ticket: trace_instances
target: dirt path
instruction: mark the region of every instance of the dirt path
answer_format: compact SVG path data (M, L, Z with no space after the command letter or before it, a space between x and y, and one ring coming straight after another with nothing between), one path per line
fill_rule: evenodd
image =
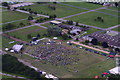
M27 42L13 37L8 35L4 33L3 35L2 33L2 35L7 37L18 42L25 43L25 44L29 44L29 45L31 44Z
M82 44L78 42L71 41L71 43L85 47L98 51L109 54L110 52L99 49L95 48Z

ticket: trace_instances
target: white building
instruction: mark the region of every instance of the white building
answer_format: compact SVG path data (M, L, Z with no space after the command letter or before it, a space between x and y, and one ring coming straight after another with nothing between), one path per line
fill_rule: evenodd
M63 22L61 22L54 20L55 21L50 21L51 25L52 24L58 25L62 23Z
M80 34L81 30L79 29L74 29L69 32L72 34L76 34L76 35Z
M93 38L92 38L88 36L83 36L82 38L85 40L92 41Z
M14 4L15 5L10 5L10 9L13 10L16 8L26 6L33 5L35 3L25 2L24 3Z

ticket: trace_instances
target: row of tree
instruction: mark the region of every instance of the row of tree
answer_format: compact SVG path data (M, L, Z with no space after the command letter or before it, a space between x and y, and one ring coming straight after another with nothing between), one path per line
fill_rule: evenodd
M3 27L2 28L3 31L10 30L14 29L15 28L17 27L13 24L10 23L8 24Z
M33 69L27 66L26 66L22 63L18 61L16 57L6 54L2 56L2 68L3 72L6 72L15 74L19 75L23 75L32 79L34 79L34 78L38 80L40 80L41 76L39 72L37 72Z
M104 22L104 19L103 18L98 16L95 20L94 18L94 21Z
M52 10L56 10L56 7L53 5L48 5L48 8Z
M109 46L107 42L100 42L96 39L94 37L94 40L93 38L91 42L87 40L85 42L86 44L91 43L94 45L99 45L103 47L104 48L108 48ZM120 52L120 49L118 48L113 49L117 52Z
M49 37L53 36L52 37L56 36L57 37L62 37L62 39L67 40L70 38L67 34L63 33L65 34L62 34L62 29L58 27L56 27L50 26L49 28L48 26L47 33L48 38Z
M98 40L94 38L93 38L91 42L93 45L100 45L104 47L102 48L108 48L109 47L107 42L101 42L103 43L98 42Z

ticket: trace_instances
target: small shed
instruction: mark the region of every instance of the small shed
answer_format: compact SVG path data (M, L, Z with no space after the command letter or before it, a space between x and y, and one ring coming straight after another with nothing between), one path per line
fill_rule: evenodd
M61 22L54 20L55 21L50 21L51 25L52 24L58 25L62 23L63 22Z

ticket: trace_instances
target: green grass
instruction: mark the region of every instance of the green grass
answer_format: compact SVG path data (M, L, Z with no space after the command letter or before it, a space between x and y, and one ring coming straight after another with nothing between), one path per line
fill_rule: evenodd
M11 25L12 23L15 27L16 28L24 27L30 25L29 23L31 23L27 20L21 20L23 21L12 22ZM3 27L7 26L9 24L2 24L4 25L0 25ZM20 23L21 23L25 24L21 26Z
M103 14L94 12L91 12L77 16L71 17L72 18L67 18L67 20L71 20L81 23L93 26L104 28L108 28L114 26L118 24L118 18L113 16ZM102 17L104 19L104 23L96 21L93 20L95 19L99 16Z
M21 29L23 30L16 30L18 31L7 33L11 36L15 36L15 37L20 39L24 41L30 41L32 39L28 39L27 36L29 34L31 34L33 38L34 37L38 35L36 34L40 34L42 39L44 33L45 35L46 31L46 30L40 27L36 26L32 26L32 27Z
M116 10L117 10L118 12L119 8L113 7L109 7L109 9Z
M38 4L33 5L25 7L26 8L30 8L34 11L37 11L38 13L43 12L44 13L48 13L50 15L56 14L58 18L59 17L63 17L71 15L85 11L87 10L84 10L76 8L63 5L59 4L55 4L57 5L51 3L51 4L56 6L56 10L52 10L49 8L48 7L49 4L43 5L41 6Z
M6 8L0 7L0 11L3 10L8 10Z
M0 48L6 49L4 48L10 48L18 42L15 42L11 44L8 43L15 40L12 40L4 36L1 36L0 34L0 37L2 37L2 41L0 43L1 44L3 45L0 45Z
M67 4L79 7L90 9L96 9L104 6L96 4L95 4L83 2L65 2L63 3Z
M50 64L52 63L47 62L47 64L42 63L45 61L41 60L40 61L28 56L23 54L23 55L21 58L19 54L15 54L11 53L11 55L13 55L17 57L23 59L21 60L25 60L32 64L34 66L38 68L39 68L39 69L52 74L58 77L63 78L92 78L97 75L101 75L103 72L107 71L115 66L115 61L113 60L109 60L111 59L107 60L104 56L99 55L89 52L87 52L81 49L76 48L72 48L70 49L75 50L80 53L78 54L80 55L68 55L68 57L72 56L73 57L79 57L80 61L76 63L78 63L79 64L68 65L64 67L65 66L57 66ZM76 73L77 72L73 72L76 70L80 71ZM31 48L35 46L33 46L30 48L27 49L33 49ZM69 45L65 45L65 46L69 46L70 47ZM75 66L75 70L74 68Z
M27 19L29 15L29 14L19 12L15 11L9 11L5 12L2 12L2 23L9 22L22 19Z
M119 16L118 14L119 13L114 11L103 9L101 10L97 10L99 11L107 13L114 15Z
M6 78L12 78L12 77L4 75L0 75L0 79L3 78L1 79Z
M43 24L42 26L49 27L54 26L52 27L57 27L57 25L49 24L51 23L45 23L47 24Z
M118 26L117 28L113 28L112 30L120 32L120 28Z
M84 34L85 35L91 34L100 30L93 28L92 28L86 31L88 33Z

